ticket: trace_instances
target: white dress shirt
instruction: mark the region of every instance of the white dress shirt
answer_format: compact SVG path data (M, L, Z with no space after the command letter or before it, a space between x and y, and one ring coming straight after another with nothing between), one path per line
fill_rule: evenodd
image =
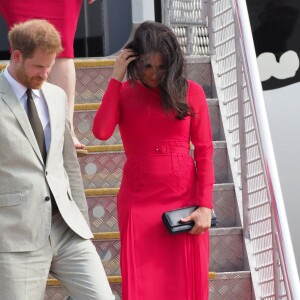
M42 124L44 132L46 149L48 153L49 149L51 139L51 135L50 120L49 116L48 107L44 97L41 91L36 89L32 89L32 93L33 99L37 109L38 114ZM27 113L27 96L26 92L28 88L24 86L12 77L9 72L7 67L4 71L4 74L16 96Z

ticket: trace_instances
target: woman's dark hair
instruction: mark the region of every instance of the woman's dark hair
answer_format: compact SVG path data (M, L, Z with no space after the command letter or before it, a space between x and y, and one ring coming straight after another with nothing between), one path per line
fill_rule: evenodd
M185 63L184 56L176 37L172 30L168 27L160 23L151 21L146 21L139 25L135 32L133 39L125 48L133 49L139 56L156 53L158 53L163 57L165 72L161 80L160 91L162 98L162 106L165 111L174 111L178 119L184 119L186 116L191 114L189 106L186 101L187 88L188 88L187 80L185 76ZM138 66L139 60L135 60L128 65L127 72L128 79L134 82L141 79L139 77Z

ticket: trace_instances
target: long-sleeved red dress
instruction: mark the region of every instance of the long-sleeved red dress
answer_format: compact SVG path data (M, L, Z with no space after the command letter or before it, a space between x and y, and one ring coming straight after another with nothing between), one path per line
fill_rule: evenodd
M0 13L4 18L9 28L11 28L14 24L31 19L45 19L55 26L61 35L63 48L64 48L63 52L59 54L59 57L68 58L74 58L74 51L73 44L82 2L82 0L5 0L7 1L2 0L0 3Z
M209 232L199 235L184 233L173 235L169 234L162 221L162 212L195 204L206 207L213 208L212 195L214 179L213 162L213 147L208 109L205 95L202 87L193 81L189 81L187 101L195 115L186 117L183 121L176 119L174 113L163 112L159 89L151 89L138 82L134 87L128 82L122 83L114 79L111 79L101 105L95 117L93 131L96 138L105 140L109 138L118 124L124 147L126 158L118 199L118 217L121 245L122 300L208 300L209 242ZM195 164L189 153L190 140L193 144Z

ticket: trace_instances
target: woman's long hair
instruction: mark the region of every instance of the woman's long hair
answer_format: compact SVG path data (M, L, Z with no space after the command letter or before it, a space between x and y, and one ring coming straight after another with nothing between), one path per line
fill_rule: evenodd
M158 53L162 56L164 64L165 72L161 80L160 87L160 91L162 99L162 106L165 111L173 111L178 119L184 119L187 115L191 115L190 108L186 101L187 90L188 86L186 77L185 76L185 63L184 56L176 37L172 30L168 27L160 23L151 21L145 21L137 29L132 40L125 48L133 49L139 56L156 53ZM134 82L141 79L138 69L139 60L136 60L129 64L127 71L128 79Z

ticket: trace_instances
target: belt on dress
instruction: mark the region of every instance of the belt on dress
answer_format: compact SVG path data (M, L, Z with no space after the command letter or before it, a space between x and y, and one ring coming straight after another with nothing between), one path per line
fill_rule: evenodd
M133 151L126 151L126 155L129 156L135 155L150 154L169 154L173 153L184 154L188 154L190 150L190 148L188 144L179 146L165 145L159 145L142 148L137 149L139 150Z

